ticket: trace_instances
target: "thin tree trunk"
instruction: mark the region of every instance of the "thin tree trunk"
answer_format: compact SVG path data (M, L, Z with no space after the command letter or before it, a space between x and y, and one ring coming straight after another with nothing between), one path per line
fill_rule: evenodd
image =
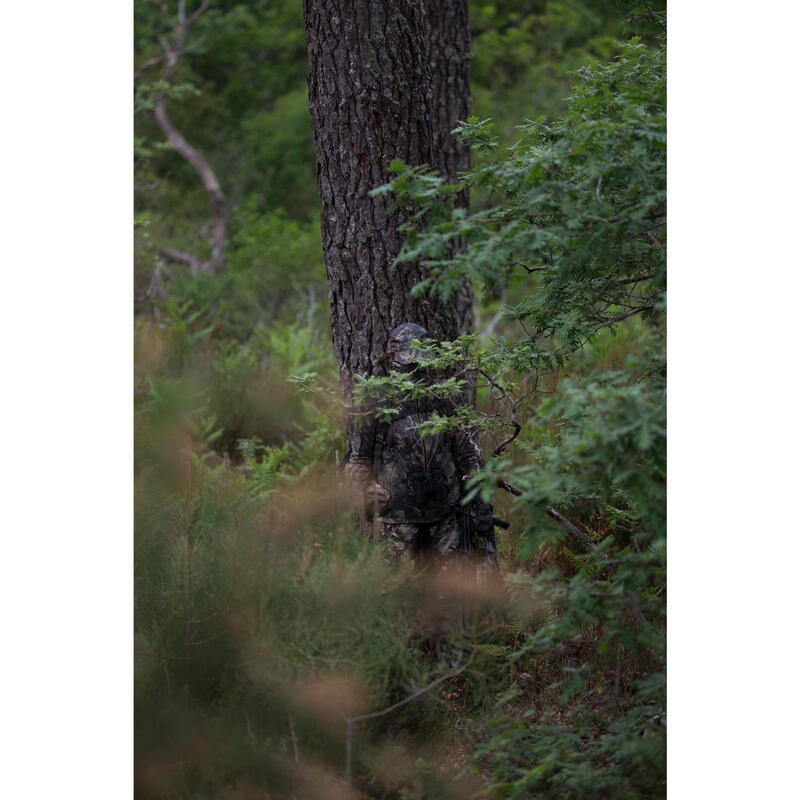
M323 247L328 279L333 342L345 396L349 395L355 375L386 375L385 348L391 329L405 320L424 325L435 339L453 339L459 332L454 303L444 303L436 296L411 297L411 288L428 275L417 262L391 266L403 243L398 227L408 219L408 208L393 209L392 196L369 197L370 190L389 181L389 163L397 157L408 164L436 166L432 137L430 79L424 25L418 0L303 0L309 59L309 99L316 153Z
M226 225L223 193L218 178L202 152L189 144L167 115L165 91L161 89L156 98L154 114L157 123L177 152L193 166L209 196L213 223L211 242L211 258L204 260L188 253L170 248L162 248L162 254L175 261L186 263L195 271L213 271L222 265L226 246ZM196 10L187 17L186 10L186 0L178 0L178 21L173 33L173 41L160 37L165 56L150 59L141 67L135 78L146 68L164 62L161 80L167 86L171 85L174 71L185 45L188 30L208 8L210 0L204 0Z
M200 259L190 254L170 248L163 248L162 253L173 260L189 264L194 271L213 271L223 263L226 238L226 226L224 208L224 196L216 175L201 151L191 146L172 123L166 112L164 93L162 92L157 96L155 108L155 118L159 126L175 149L183 157L192 165L200 177L209 196L213 221L213 227L211 241L211 257L207 260Z
M470 32L467 0L424 0L424 14L428 53L428 61L431 72L432 118L436 159L435 165L448 182L456 183L459 174L470 169L470 155L468 146L450 134L458 123L467 119L471 112L470 81ZM455 299L460 334L470 332L474 324L472 283L466 282L460 289ZM456 207L469 211L469 192L467 188L458 194L455 200ZM457 242L452 247L457 248L462 245Z

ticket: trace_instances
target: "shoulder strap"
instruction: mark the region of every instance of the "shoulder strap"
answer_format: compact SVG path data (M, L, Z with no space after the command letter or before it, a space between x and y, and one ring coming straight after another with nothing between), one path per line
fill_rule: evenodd
M352 446L348 446L344 455L338 466L337 470L340 472L344 469L352 453Z

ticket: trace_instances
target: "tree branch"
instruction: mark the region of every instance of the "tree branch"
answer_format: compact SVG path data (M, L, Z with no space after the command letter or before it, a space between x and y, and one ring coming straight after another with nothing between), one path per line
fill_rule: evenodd
M647 230L646 233L648 237L652 243L659 247L664 247L663 243L653 234L651 230Z
M599 328L611 324L615 324L620 322L627 318L649 310L653 310L654 306L652 305L645 305L633 308L631 311L612 317L600 317L600 321L593 327Z
M216 174L201 151L191 146L170 120L166 110L166 93L163 89L156 97L154 115L157 123L176 151L191 164L199 176L210 199L213 224L211 243L211 257L205 261L190 254L170 248L161 249L163 255L175 261L188 264L194 271L214 271L220 266L224 258L226 239L226 225L224 209L224 196ZM178 8L178 24L174 32L174 40L172 44L164 37L159 37L164 51L165 66L161 78L167 86L171 85L174 69L184 48L188 29L208 8L210 0L205 0L187 19L186 12L186 0L180 0Z
M548 515L555 520L570 533L573 538L582 544L591 551L597 551L597 545L590 537L567 518L555 510L552 506L547 508ZM603 556L607 559L607 554Z
M522 496L522 491L515 487L503 478L497 478L497 487L503 489L509 493L515 496Z
M656 273L647 274L624 280L619 281L618 284L624 284L637 283L645 281L651 279L655 277Z
M510 397L507 391L499 384L483 369L477 370L501 396L509 404L511 412L508 424L512 426L514 430L510 435L496 446L492 454L492 457L498 456L502 451L514 441L522 430L522 426L517 422L516 413L518 404L532 393L536 389L539 379L538 373L533 387L521 397L514 400Z
M186 23L187 28L193 24L208 8L210 3L209 0L203 0L200 6L191 14Z
M288 714L288 719L290 731L290 736L293 746L295 765L300 766L299 754L298 749L298 742L295 730L293 719L291 714Z
M399 708L426 693L439 684L465 671L473 660L476 651L474 648L467 662L461 666L444 674L423 688L383 710L354 717L349 717L345 714L341 714L346 723L346 760L345 769L348 780L352 778L352 745L355 723L365 720L383 716Z
M518 260L514 259L513 262L515 264L521 266L526 270L528 274L531 274L538 271L543 271L549 268L547 265L540 265L532 267Z
M134 74L134 84L136 84L144 71L147 69L160 63L165 59L165 55L159 55L145 60Z
M487 339L492 333L496 326L502 318L505 312L505 311L502 307L492 318L484 329L480 334L480 339Z
M345 717L349 722L357 722L368 719L380 717L408 703L429 691L437 685L465 671L474 657L475 651L474 649L467 662L463 665L444 674L423 688L417 691L400 701L380 711L349 718Z

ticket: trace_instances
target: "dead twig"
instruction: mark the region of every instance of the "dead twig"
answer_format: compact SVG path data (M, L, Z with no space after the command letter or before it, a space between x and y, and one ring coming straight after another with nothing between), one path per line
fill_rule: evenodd
M540 265L532 267L516 259L512 262L515 264L521 266L526 270L528 274L531 274L538 271L543 271L548 269L548 265Z
M347 780L352 781L352 741L356 723L369 719L381 717L403 706L426 693L439 684L465 671L473 660L476 651L474 648L468 660L461 666L446 673L422 688L400 701L382 710L353 717L341 714L346 723L346 750L345 769Z
M160 59L165 65L161 77L165 87L156 96L154 114L157 123L168 140L179 154L189 162L198 174L210 199L213 226L211 240L211 258L204 260L185 252L169 248L161 249L162 254L173 261L188 264L193 271L212 271L218 268L223 261L226 241L226 223L224 209L224 196L217 176L201 151L191 146L169 118L166 108L166 90L171 84L175 68L184 49L188 30L209 7L209 0L204 0L198 8L187 17L186 12L186 0L180 0L178 7L178 23L173 32L173 42L162 36L158 37L165 54Z
M651 230L647 230L646 233L648 237L652 243L659 247L664 247L663 243L653 234Z
M508 424L512 426L513 432L496 446L491 457L496 457L509 445L514 441L522 430L522 426L517 422L516 413L518 404L534 391L538 384L539 376L537 374L533 389L521 397L515 400L511 398L505 388L499 384L483 369L479 369L478 371L500 395L510 406L510 418Z
M159 55L145 60L134 74L134 84L136 84L144 71L163 62L166 57L163 55Z
M570 533L573 538L592 551L597 551L597 544L583 531L579 528L571 521L557 511L552 506L547 508L548 515L555 520Z
M298 767L300 765L298 747L298 743L295 730L293 719L291 714L288 714L288 719L290 732L290 736L293 746L293 748L295 763Z
M522 491L518 489L511 484L503 478L498 478L497 483L498 488L500 488L515 496L522 496Z

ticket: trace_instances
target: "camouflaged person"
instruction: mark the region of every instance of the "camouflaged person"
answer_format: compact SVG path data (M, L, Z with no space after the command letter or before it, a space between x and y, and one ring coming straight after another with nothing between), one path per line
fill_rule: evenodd
M453 401L432 397L397 402L391 422L382 420L373 412L364 415L357 426L348 463L348 474L364 507L367 519L373 520L390 558L398 558L405 554L431 554L441 569L446 568L451 556L470 551L483 553L485 559L496 565L491 505L478 502L472 504L472 530L479 535L470 542L465 541L465 521L460 503L465 481L483 465L477 435L458 430L420 436L419 425L437 416L451 415L456 410ZM387 348L391 369L427 379L425 371L419 367L419 352L414 349L411 341L428 339L427 329L407 321L392 330ZM385 396L376 400L375 407L386 407Z

